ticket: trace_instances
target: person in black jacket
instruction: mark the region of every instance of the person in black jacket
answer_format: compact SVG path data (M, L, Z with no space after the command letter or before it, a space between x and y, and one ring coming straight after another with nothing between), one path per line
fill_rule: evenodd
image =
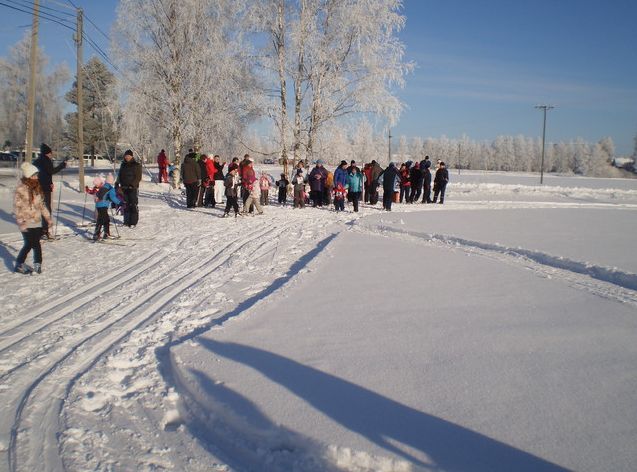
M423 173L418 162L415 162L410 171L411 193L408 202L410 203L417 202L420 197L422 189L423 183Z
M126 203L124 213L124 225L128 226L132 228L136 226L138 222L138 189L142 174L142 169L141 164L134 160L133 153L130 149L124 152L124 160L121 164L115 186L121 189Z
M381 172L383 179L383 209L391 212L392 200L393 202L394 192L395 186L397 179L400 179L400 174L398 169L392 161L385 170Z
M184 158L181 168L181 173L182 179L186 188L186 198L187 208L195 208L197 201L197 194L201 179L201 170L199 165L195 159L197 155L191 151Z
M52 175L57 173L66 168L66 162L63 162L57 166L53 167L52 156L52 149L46 144L42 142L40 149L40 157L36 159L33 163L38 170L38 179L44 195L45 204L50 213L52 214L52 194L54 186L53 183ZM48 223L43 217L42 222L42 239L51 239Z
M441 161L438 166L434 179L434 194L433 203L437 202L438 196L440 193L440 200L439 204L443 204L446 186L449 180L449 176L444 162Z
M425 160L421 161L420 165L422 170L423 176L423 194L422 203L432 203L431 196L431 182L432 178L430 169L431 163L429 156L425 156Z

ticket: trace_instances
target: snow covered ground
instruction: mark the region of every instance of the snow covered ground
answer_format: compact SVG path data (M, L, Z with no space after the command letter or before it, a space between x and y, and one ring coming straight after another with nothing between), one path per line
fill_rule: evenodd
M80 222L93 212L76 190L72 171L63 176L58 232L64 238L44 245L44 274L27 277L11 273L21 240L10 213L14 179L6 172L0 179L1 322L0 327L0 471L60 470L297 471L545 470L628 471L637 470L637 264L634 237L637 232L637 181L547 176L541 188L536 175L454 172L445 205L397 205L391 214L364 205L360 213L268 206L264 216L220 219L220 209L185 210L184 197L162 185L142 182L139 227L118 229L123 238L109 245L86 242Z

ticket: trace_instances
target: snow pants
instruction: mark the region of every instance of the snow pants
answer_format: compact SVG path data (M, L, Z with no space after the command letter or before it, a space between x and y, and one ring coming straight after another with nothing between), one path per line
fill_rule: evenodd
M138 190L132 186L127 188L122 188L122 190L126 203L124 215L124 225L129 226L133 226L137 225L138 221Z
M438 199L438 195L440 194L440 204L444 204L444 199L446 187L446 183L443 184L435 185L434 186L434 194L433 203L436 203Z

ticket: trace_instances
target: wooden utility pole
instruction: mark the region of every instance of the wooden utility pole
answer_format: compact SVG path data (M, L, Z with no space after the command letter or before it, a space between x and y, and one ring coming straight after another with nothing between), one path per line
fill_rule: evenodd
M82 192L85 186L84 165L83 120L83 79L82 75L83 57L83 9L77 8L77 29L75 38L77 47L77 115L78 127L77 134L78 142L79 176L79 190Z
M540 174L541 172L540 179L540 184L543 184L544 159L545 157L545 145L546 123L546 116L547 110L551 110L555 107L552 105L538 105L534 108L543 110L543 121L542 144L542 152L541 157Z
M25 143L25 151L24 162L31 162L32 158L33 137L35 109L35 85L37 61L38 32L39 26L39 0L34 0L30 50L30 71L28 87L27 123L27 129Z
M388 125L388 164L391 163L391 141L392 137L391 133L391 129Z

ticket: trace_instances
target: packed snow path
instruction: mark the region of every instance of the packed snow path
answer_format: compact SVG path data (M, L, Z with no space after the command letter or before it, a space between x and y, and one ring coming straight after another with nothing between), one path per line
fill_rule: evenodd
M63 239L44 245L44 274L27 278L10 273L11 261L20 245L17 234L3 236L1 245L7 270L0 277L3 287L0 338L0 471L60 470L358 470L404 471L446 467L444 462L428 465L388 444L383 451L369 450L344 434L342 443L316 438L309 423L306 430L287 427L289 411L266 420L263 431L253 425L260 413L247 409L240 418L232 409L241 405L223 381L202 383L217 360L196 372L189 366L193 359L206 359L208 349L222 356L226 345L214 342L214 332L235 321L258 320L260 313L277 310L291 289L303 290L308 276L338 281L344 264L357 266L359 258L371 256L371 237L442 254L463 253L527 272L603 301L616 320L637 309L635 258L626 246L626 257L618 259L602 250L586 254L602 237L592 233L577 246L553 252L559 240L543 246L520 238L520 234L533 234L533 209L551 210L543 215L557 228L580 230L591 217L629 232L635 227L637 191L624 189L620 202L607 202L609 192L601 192L600 200L580 201L595 193L591 189L568 193L557 202L555 188L539 194L540 201L510 199L519 187L496 200L469 199L440 206L398 206L391 215L366 207L360 215L315 209L266 208L266 216L219 219L220 210L200 209L186 212L179 196L149 188L142 193L142 224L135 231L121 227L122 239L111 246L86 242L77 223L82 201L64 207ZM343 293L325 293L325 305L299 305L299 319L310 331L334 305L347 302L349 281L343 280ZM559 470L561 464L488 440L487 450L510 452L532 470ZM511 222L513 213L525 210L526 226L507 236L488 229ZM358 243L335 259L329 248L347 233ZM389 253L374 254L374 268L382 274L399 262ZM487 208L492 221L470 229L456 226ZM624 449L616 450L615 470L629 470L636 458ZM366 396L379 387L350 381L341 388ZM610 231L603 243L623 247L628 239ZM375 337L373 324L360 323L360 336ZM298 371L300 365L271 358L272 364ZM563 211L578 212L582 220L564 222ZM370 282L369 303L381 305ZM268 404L268 382L259 388ZM331 331L330 345L344 334ZM254 356L268 358L269 353L253 349ZM467 430L459 438L480 438ZM289 339L290 346L304 346L301 340ZM623 411L629 423L635 411ZM478 191L468 184L460 190ZM627 348L621 359L634 354ZM327 286L312 282L319 291Z

